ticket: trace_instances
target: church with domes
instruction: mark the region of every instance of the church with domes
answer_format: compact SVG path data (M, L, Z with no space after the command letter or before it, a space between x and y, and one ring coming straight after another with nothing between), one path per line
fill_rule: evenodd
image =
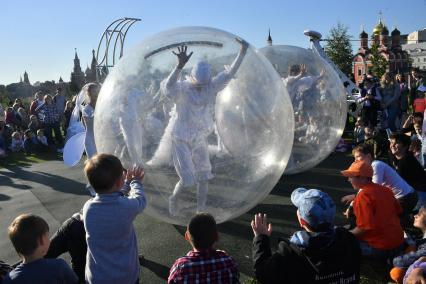
M403 51L401 45L401 32L395 27L389 36L389 30L382 20L381 18L378 24L374 27L370 40L367 34L364 30L359 34L360 45L353 59L353 72L356 84L360 83L363 79L365 75L370 73L370 69L372 65L371 60L371 46L375 44L378 48L380 55L384 57L388 63L387 70L388 71L395 74L399 73L404 75L408 74L410 64L409 57L406 51ZM371 44L369 46L369 40Z

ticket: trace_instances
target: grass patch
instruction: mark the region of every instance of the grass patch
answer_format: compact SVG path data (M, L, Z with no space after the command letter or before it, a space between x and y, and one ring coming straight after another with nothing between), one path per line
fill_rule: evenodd
M54 152L36 153L37 154L27 155L23 152L11 153L9 152L7 157L0 158L0 168L15 167L13 166L24 167L28 167L32 165L32 164L55 160L62 160L62 154Z

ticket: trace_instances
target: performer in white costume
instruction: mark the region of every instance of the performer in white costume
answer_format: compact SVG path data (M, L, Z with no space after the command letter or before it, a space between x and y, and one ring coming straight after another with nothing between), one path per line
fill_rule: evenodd
M173 162L179 179L169 200L169 214L176 216L179 212L177 198L184 188L197 185L197 212L204 211L207 199L208 187L208 182L212 177L208 148L207 137L214 129L213 110L217 93L223 90L236 73L246 53L248 47L248 43L238 38L236 39L241 45L241 49L229 69L223 71L211 78L211 67L208 63L201 61L194 66L189 77L184 80L178 80L181 71L192 55L187 53L187 46L184 45L178 48L178 52L172 52L178 57L178 64L171 73L161 84L162 95L172 100L175 105L175 113L170 119L168 127L171 127L172 152Z
M94 136L94 112L99 91L100 91L100 85L96 83L90 83L83 87L87 90L86 91L85 104L82 109L82 120L86 130L85 143L85 149L87 158L89 159L97 153Z

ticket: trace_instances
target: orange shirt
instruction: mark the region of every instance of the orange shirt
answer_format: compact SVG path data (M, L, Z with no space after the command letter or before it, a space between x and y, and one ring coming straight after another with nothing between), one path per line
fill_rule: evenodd
M413 104L414 112L419 112L424 113L424 111L426 107L426 103L424 98L418 98L414 100Z
M401 206L394 196L391 190L389 188L376 184L372 183L363 187L358 193L354 201L353 207L356 218L357 227L366 231L365 233L359 237L359 239L366 242L372 247L378 249L386 250L395 248L402 244L404 237L402 228L400 222L399 216L402 212Z

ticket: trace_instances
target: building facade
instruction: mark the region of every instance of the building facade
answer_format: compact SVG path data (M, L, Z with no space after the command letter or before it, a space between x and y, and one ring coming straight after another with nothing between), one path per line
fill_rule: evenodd
M371 58L371 46L376 44L379 54L385 58L388 63L387 68L388 72L404 74L408 74L410 65L408 53L402 49L401 42L402 37L400 32L396 27L389 36L389 31L381 19L374 29L370 40L367 33L363 30L359 36L360 42L360 46L353 59L353 71L355 83L359 84L363 79L366 74L370 74L372 65ZM369 46L369 40L372 43Z

